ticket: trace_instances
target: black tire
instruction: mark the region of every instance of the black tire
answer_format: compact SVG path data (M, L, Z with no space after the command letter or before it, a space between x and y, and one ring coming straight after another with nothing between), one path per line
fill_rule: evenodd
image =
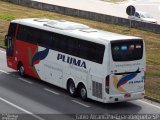
M82 100L87 101L88 100L87 95L87 91L85 86L83 85L82 84L79 88L79 95Z
M22 63L19 63L18 68L19 75L23 77L25 76L25 69Z
M69 94L71 95L69 96L76 97L77 93L77 90L73 81L71 80L70 80L67 85L67 89Z

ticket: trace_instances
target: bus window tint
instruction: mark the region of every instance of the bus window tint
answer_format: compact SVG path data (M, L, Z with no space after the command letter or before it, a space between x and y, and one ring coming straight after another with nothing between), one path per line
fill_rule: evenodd
M36 44L37 42L37 34L38 34L36 30L36 29L26 26L20 25L19 24L17 36L17 40L25 41L31 43Z
M52 44L52 38L53 40L52 35L52 33L48 31L38 30L38 33L37 33L39 37L37 38L38 44L38 45L43 47L50 48Z
M142 59L143 55L143 41L141 40L137 40L137 39L135 40L128 40L112 41L111 43L112 57L114 61L129 61L138 60Z
M87 41L76 38L70 37L65 35L61 35L59 34L53 33L52 37L53 37L51 44L50 43L51 47L50 48L57 51L63 52L67 54L82 58L88 60L98 63L102 64L103 60L105 46L100 44Z
M79 47L78 46L78 39L74 38L72 38L68 37L68 40L67 40L69 44L67 46L67 53L71 55L78 56L80 56L78 52Z
M25 41L27 37L27 33L26 35L27 31L26 33L27 29L26 31L27 28L21 25L19 25L18 30L17 36L17 40L20 40Z
M88 59L94 62L101 63L103 62L104 51L105 47L103 45L87 41L87 42L82 40L80 41L79 42L79 51L80 49L79 53L80 57L85 58L83 59Z
M60 34L51 32L49 31L41 30L36 28L32 28L27 26L19 25L17 40L19 40L35 44L37 44L40 46L48 48L71 55L85 59L91 61L102 64L103 60L105 46L98 43L95 43L88 41L83 40L65 35Z
M8 36L13 37L15 34L17 24L15 23L10 23L10 26L8 32Z

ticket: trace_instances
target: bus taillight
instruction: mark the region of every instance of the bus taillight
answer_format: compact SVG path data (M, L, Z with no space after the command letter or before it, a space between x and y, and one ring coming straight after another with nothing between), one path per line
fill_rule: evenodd
M109 76L110 75L106 76L106 77L105 85L106 91L109 95Z

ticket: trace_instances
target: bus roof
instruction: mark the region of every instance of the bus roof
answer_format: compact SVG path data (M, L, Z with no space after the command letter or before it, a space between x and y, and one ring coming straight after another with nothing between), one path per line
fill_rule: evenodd
M65 35L71 36L77 38L84 39L90 41L92 41L98 43L104 44L110 41L116 40L133 39L140 39L140 38L132 36L128 36L114 33L105 31L92 28L91 28L88 26L80 23L72 22L64 20L54 20L42 18L29 18L25 19L20 19L14 20L11 22L15 23L32 27L44 30L53 32L58 33Z

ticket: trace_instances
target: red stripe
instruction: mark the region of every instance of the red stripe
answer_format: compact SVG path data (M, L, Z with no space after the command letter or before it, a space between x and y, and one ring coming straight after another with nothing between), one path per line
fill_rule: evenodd
M38 64L39 64L40 60L35 60L37 61L34 61L33 65Z

